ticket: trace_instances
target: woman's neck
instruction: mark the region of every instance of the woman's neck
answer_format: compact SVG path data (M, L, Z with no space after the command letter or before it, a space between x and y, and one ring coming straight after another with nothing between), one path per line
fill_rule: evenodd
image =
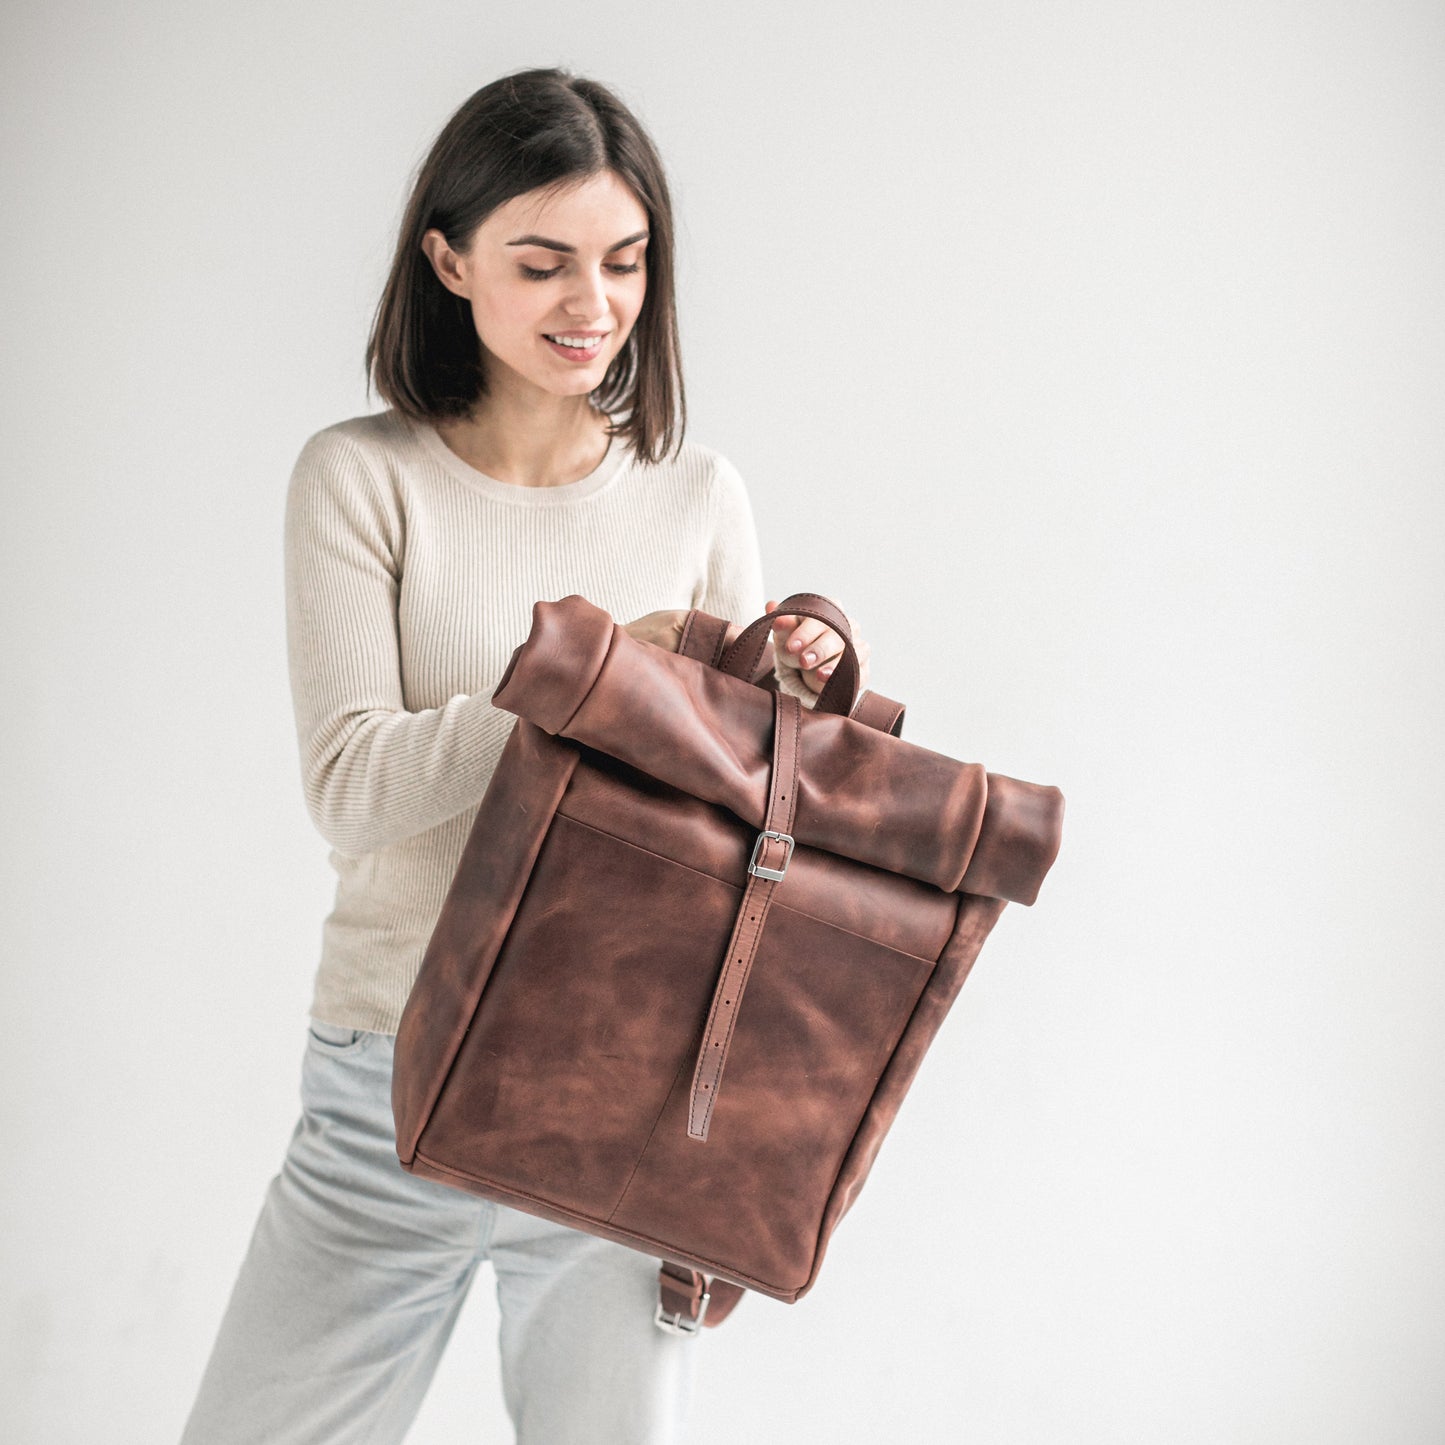
M516 486L539 487L562 485L582 479L599 466L608 449L607 416L592 405L587 396L559 397L543 394L529 396L488 394L479 399L470 418L436 422L436 430L448 447L471 466L493 478Z

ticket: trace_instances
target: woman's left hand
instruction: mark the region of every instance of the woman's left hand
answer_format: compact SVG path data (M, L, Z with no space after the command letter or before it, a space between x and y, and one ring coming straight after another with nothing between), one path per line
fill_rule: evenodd
M621 625L629 634L641 641L647 642L671 652L677 652L688 614L686 609L662 609Z
M816 619L794 615L782 615L772 620L772 637L775 655L782 664L799 669L804 684L814 694L821 693L844 649L843 639L837 632ZM866 672L867 645L854 628L851 639L860 664L860 689ZM772 611L779 603L769 599L764 611Z

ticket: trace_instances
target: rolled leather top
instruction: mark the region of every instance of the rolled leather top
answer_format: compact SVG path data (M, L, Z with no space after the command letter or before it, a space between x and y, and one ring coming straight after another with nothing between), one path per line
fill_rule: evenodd
M727 808L751 826L761 828L767 809L775 700L771 691L635 638L587 599L575 594L534 604L531 633L512 655L492 702L546 730L602 752L671 786ZM843 716L803 710L799 723L798 790L792 833L798 845L826 850L938 886L1031 905L1059 849L1064 799L1059 789L986 773L980 764L964 763Z

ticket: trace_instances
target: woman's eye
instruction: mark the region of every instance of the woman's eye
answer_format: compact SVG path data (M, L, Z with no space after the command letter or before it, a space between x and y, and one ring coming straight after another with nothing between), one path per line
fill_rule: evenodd
M548 279L554 276L562 269L561 265L548 269L537 269L523 264L520 269L525 278L538 281ZM612 265L609 269L618 274L632 274L641 270L641 263L633 263L628 265Z

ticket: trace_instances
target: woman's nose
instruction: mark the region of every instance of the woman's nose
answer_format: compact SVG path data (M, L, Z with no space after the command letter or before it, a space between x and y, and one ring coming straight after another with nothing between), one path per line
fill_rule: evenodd
M565 303L567 310L585 320L598 318L607 308L607 302L605 286L599 273L579 270L577 284L570 290Z

